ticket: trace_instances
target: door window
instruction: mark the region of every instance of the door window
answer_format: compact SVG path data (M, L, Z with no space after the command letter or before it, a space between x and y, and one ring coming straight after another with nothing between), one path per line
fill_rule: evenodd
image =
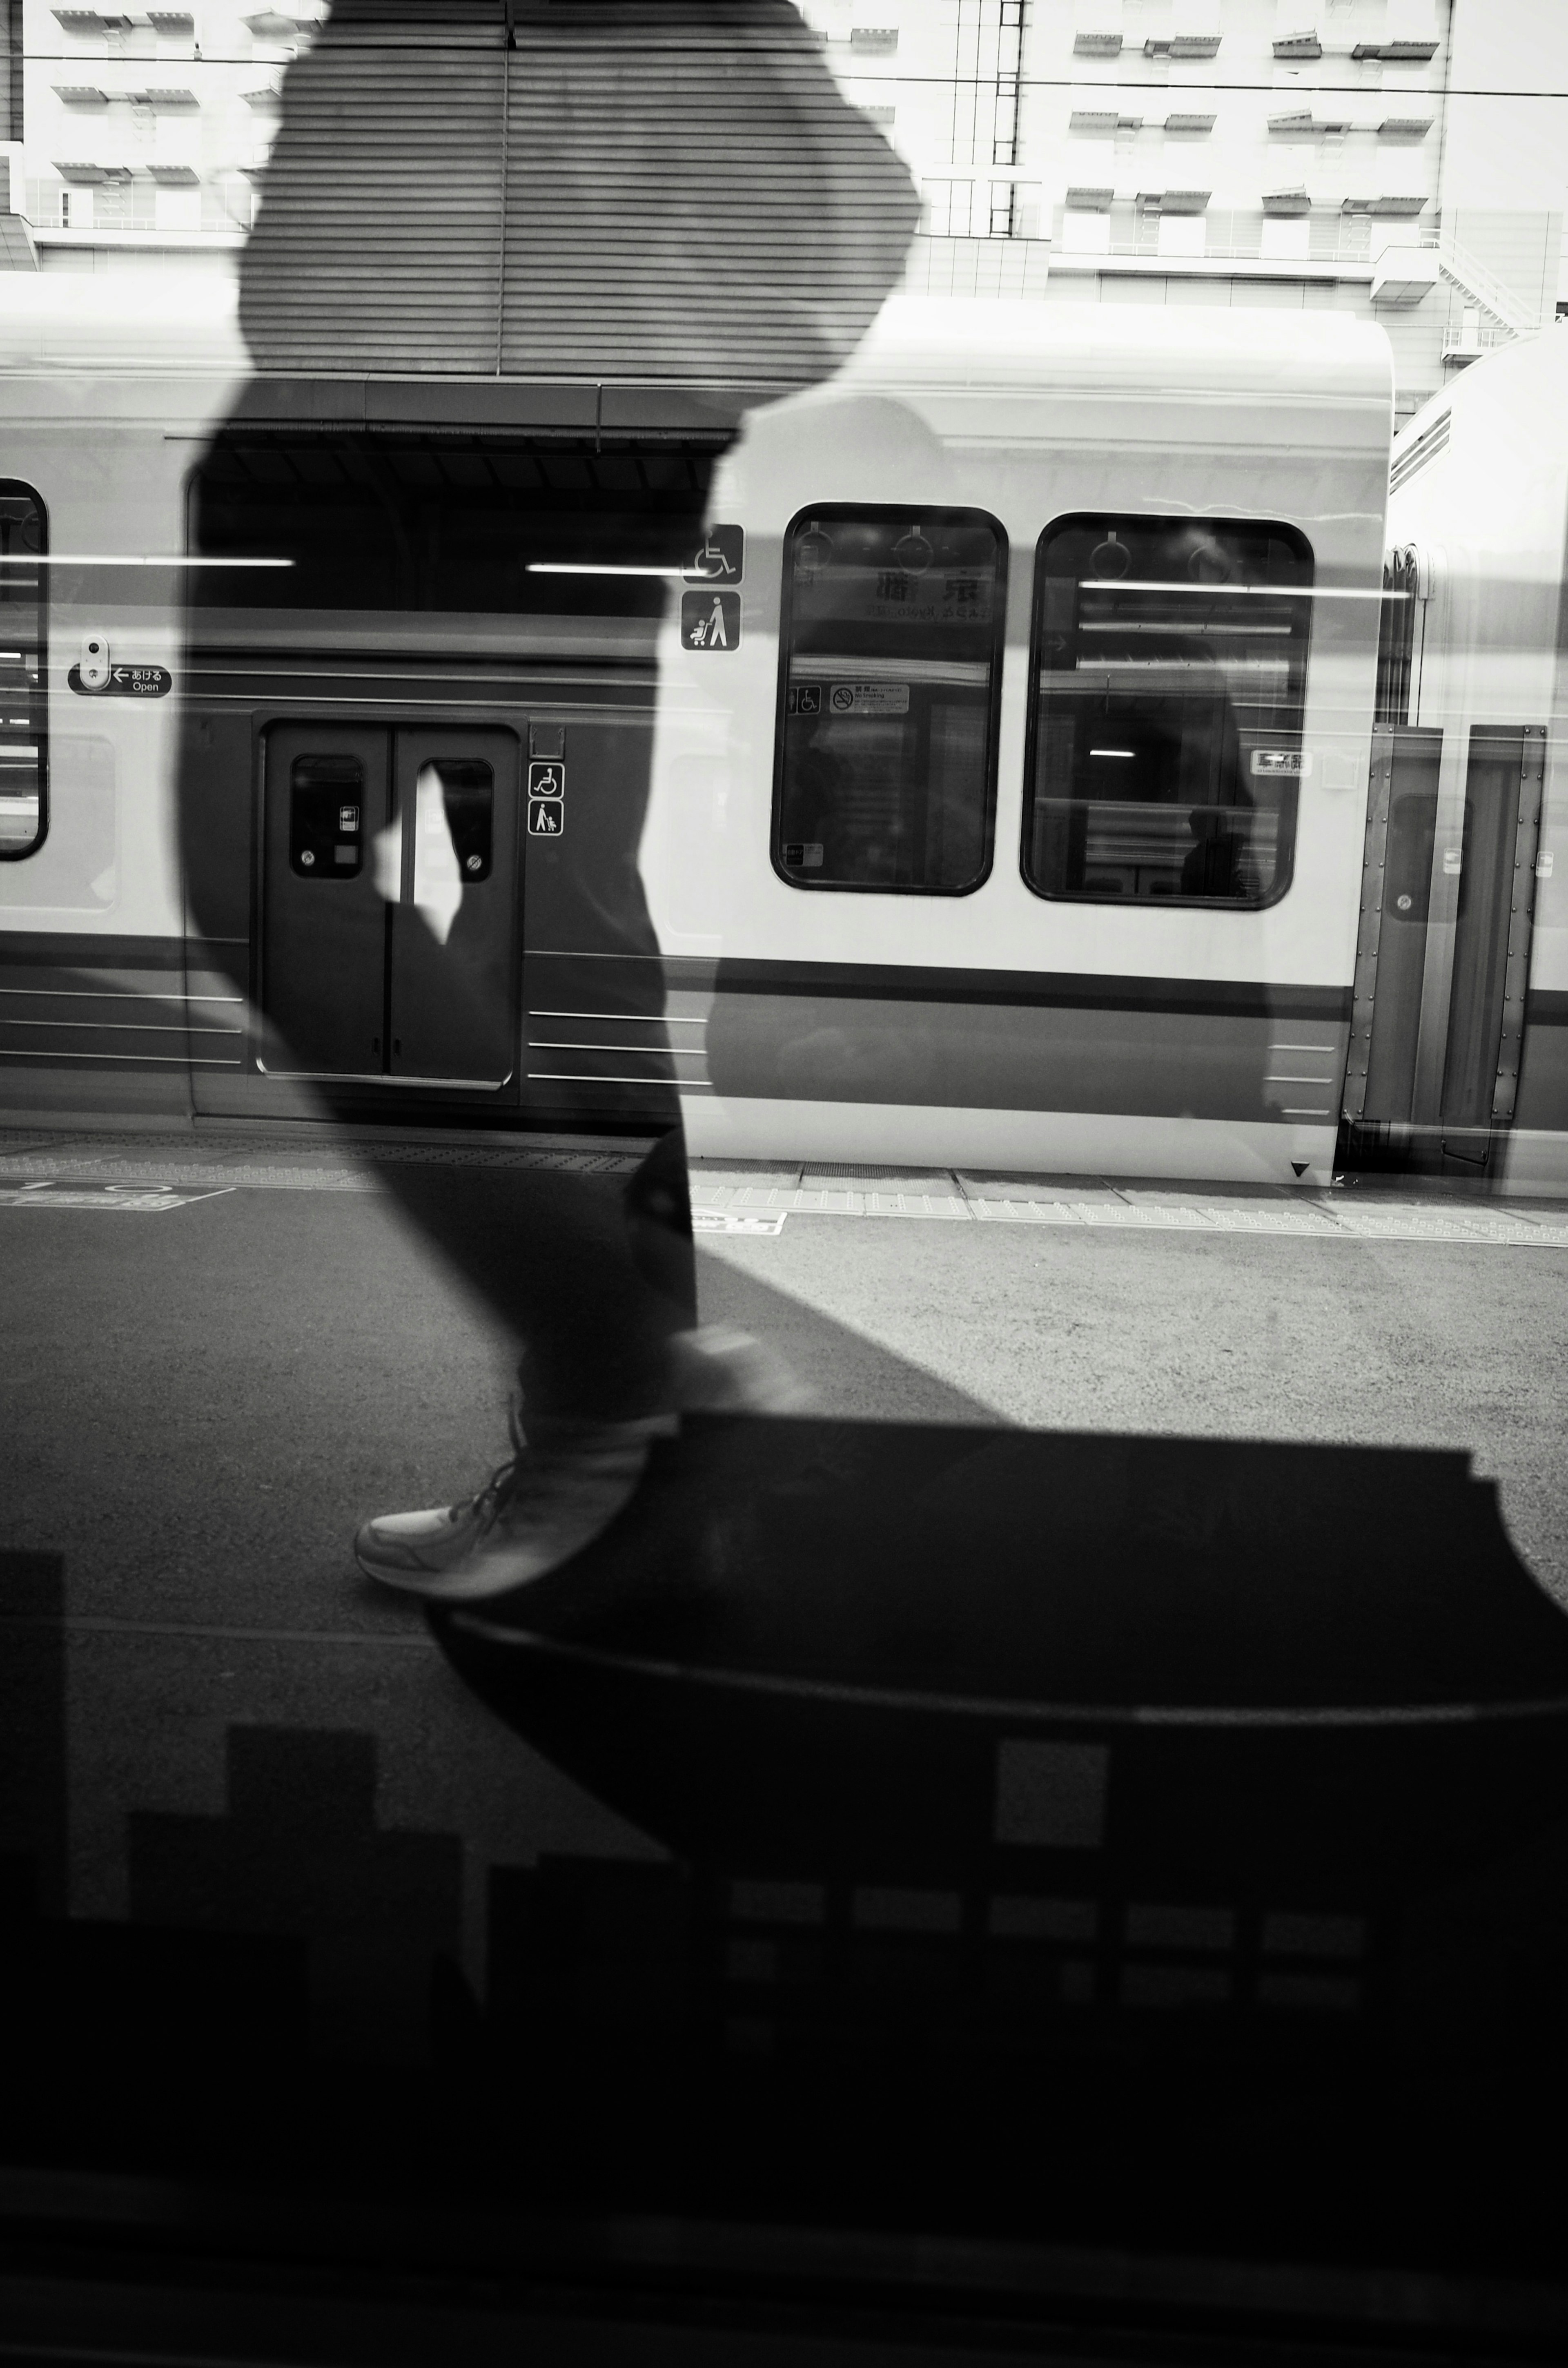
M1310 761L1301 748L1312 558L1305 539L1290 527L1095 515L1061 519L1041 537L1037 573L1031 722L1022 860L1028 883L1045 897L1260 906L1280 897L1290 882L1299 782Z
M290 783L290 864L296 876L323 882L357 878L362 866L365 784L364 766L353 756L301 754L292 761Z
M438 757L431 761L439 783L446 822L460 879L471 884L490 878L494 848L494 776L493 767L483 760Z
M780 697L773 851L775 867L792 887L960 895L979 886L989 870L995 768L995 723L1006 589L1006 541L998 523L979 511L820 507L796 518L785 539Z

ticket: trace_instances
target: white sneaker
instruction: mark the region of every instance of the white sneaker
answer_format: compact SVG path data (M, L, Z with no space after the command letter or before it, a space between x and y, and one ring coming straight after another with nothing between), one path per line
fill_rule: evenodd
M590 1544L624 1508L642 1478L653 1438L674 1432L675 1416L623 1423L550 1422L472 1499L445 1508L378 1517L362 1525L353 1547L362 1571L384 1585L437 1601L475 1601L500 1595L546 1575Z

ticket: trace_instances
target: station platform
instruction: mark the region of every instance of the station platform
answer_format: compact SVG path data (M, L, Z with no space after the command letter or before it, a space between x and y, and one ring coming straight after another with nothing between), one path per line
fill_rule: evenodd
M8 1716L0 1857L31 1890L42 1995L96 1998L97 2081L117 2048L184 2063L181 2015L239 2082L213 2015L258 2032L244 2106L274 2148L256 2066L310 2118L290 2064L357 2116L356 2177L372 2143L404 2169L457 2114L483 2177L654 2208L827 2214L1098 2237L1175 2213L1191 2246L1345 2259L1370 2211L1369 2258L1428 2258L1477 2201L1496 2062L1524 2078L1496 2000L1556 1976L1568 1842L1554 1822L1554 1759L1510 1761L1528 1814L1482 1864L1436 1865L1396 1907L1313 1858L1310 1768L1291 1886L1190 1849L1112 1878L1081 1856L975 1876L958 1840L923 1871L905 1829L886 1861L791 1862L783 1845L704 1844L703 1827L650 1809L529 1720L449 1632L358 1577L347 1542L366 1513L467 1495L503 1455L514 1343L408 1232L383 1178L394 1160L507 1166L525 1223L535 1177L618 1192L642 1145L233 1129L38 1128L0 1134L0 1244L9 1480L0 1554ZM767 1340L810 1385L801 1481L869 1440L856 1513L975 1594L1007 1557L949 1494L929 1533L907 1506L973 1447L1004 1474L1009 1538L1184 1466L1190 1502L1151 1561L1314 1589L1340 1624L1396 1564L1403 1602L1448 1623L1454 1670L1511 1642L1549 1694L1568 1577L1560 1382L1568 1339L1568 1208L1388 1187L1296 1192L1083 1178L840 1172L787 1166L693 1169L702 1313ZM1009 1761L1018 1844L1085 1852L1107 1763L1047 1746ZM1430 2157L1394 2207L1369 2167L1325 2180L1351 2130L1381 2146L1397 2123L1402 2163ZM1004 2151L1050 2098L1054 2131L1033 2185L1002 2177ZM1544 2190L1507 2242L1545 2261L1556 2212ZM801 1594L833 1629L832 1570L802 1544ZM953 2168L980 2114L993 2157L968 2203ZM200 2114L164 2132L171 2164L220 2143ZM1228 1759L1188 1770L1195 1807L1238 1788ZM1395 1626L1375 1711L1407 1714ZM1221 1469L1240 1550L1200 1515ZM850 2092L858 2100L830 2176L822 2135ZM1269 2151L1278 2141L1315 2182L1312 2213ZM890 1682L933 1691L918 1636ZM727 1503L766 1497L730 1452ZM559 2060L545 2079L528 2034L549 2031ZM669 2139L689 2108L710 2151ZM1471 2226L1480 2253L1505 2241L1485 2213ZM789 1601L788 1556L762 1594ZM1426 1816L1424 1774L1398 1816ZM387 2123L389 2066L405 2111Z

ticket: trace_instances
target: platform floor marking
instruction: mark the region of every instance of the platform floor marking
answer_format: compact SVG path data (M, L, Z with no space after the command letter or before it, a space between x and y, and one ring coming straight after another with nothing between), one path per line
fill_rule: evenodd
M200 1200L217 1197L233 1190L233 1185L200 1188L161 1184L134 1188L111 1183L60 1184L46 1179L16 1183L0 1179L0 1208L88 1211L130 1213L157 1213L180 1209Z
M1256 1201L1241 1206L1198 1194L1190 1201L1119 1201L1110 1194L1091 1199L1012 1195L1003 1198L868 1190L717 1184L699 1178L693 1222L704 1232L740 1232L743 1216L778 1218L775 1234L788 1216L815 1214L858 1217L901 1217L987 1224L1021 1224L1137 1232L1283 1236L1326 1240L1387 1240L1494 1246L1568 1247L1568 1222L1557 1215L1534 1217L1506 1210L1454 1211L1386 1203L1377 1208L1316 1197Z

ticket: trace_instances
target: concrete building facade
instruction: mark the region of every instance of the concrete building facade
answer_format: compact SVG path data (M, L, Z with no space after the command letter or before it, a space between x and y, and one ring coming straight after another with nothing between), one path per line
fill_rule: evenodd
M327 0L289 0L286 7L257 6L257 0L199 0L183 8L51 7L47 0L7 0L6 159L11 212L39 268L96 268L181 259L226 265L247 233L279 108L279 91L285 68L327 10Z
M1560 0L801 0L845 89L877 119L920 180L926 206L910 285L936 292L1036 296L1045 301L1320 306L1378 315L1395 346L1401 414L1408 414L1469 359L1551 318L1558 298L1568 165L1568 10Z
M1403 415L1471 358L1551 318L1558 298L1568 184L1568 0L800 0L845 91L877 120L919 179L925 210L909 284L934 291L1076 301L1334 307L1381 318L1394 344ZM0 0L0 165L7 177L8 211L0 211L0 268L104 269L176 258L227 267L251 226L289 63L327 13L328 0L193 0L184 8L53 6L49 0Z

